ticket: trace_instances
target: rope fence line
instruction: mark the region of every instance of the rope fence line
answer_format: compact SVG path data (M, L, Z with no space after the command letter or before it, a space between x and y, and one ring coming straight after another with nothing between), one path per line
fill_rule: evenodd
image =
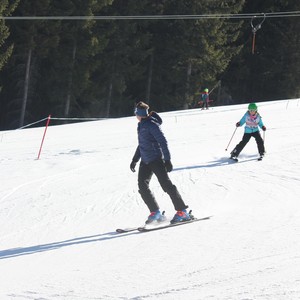
M56 120L69 121L67 120L74 121L90 121L103 120L108 118L65 118L51 117L51 115L48 116L48 117L26 125L9 132L6 132L1 135L1 142L2 142L4 134L10 133L15 131L16 130L24 129L29 127L47 120L46 123L43 135L39 149L38 155L36 159L37 160L39 160L42 152L42 149L46 135L47 130L49 126L51 118L52 120Z
M51 120L56 120L69 121L67 120L74 121L90 121L105 120L109 118L65 118L55 117L51 117ZM26 125L15 129L13 130L18 130L26 128L42 122L48 119L48 117L42 119L32 123Z
M49 119L47 118L49 117L45 118L41 120L31 123L16 129L14 130L18 130L26 128L39 123L44 122L42 121Z
M50 115L50 119L53 120L70 121L94 121L105 120L109 118L69 118L51 117ZM7 131L1 134L0 137L1 137L0 142L4 141L3 140L4 135L12 133L17 130L19 130L27 128L40 123L44 122L44 121L49 119L49 115L48 117L42 119L29 124L23 126L9 131ZM50 120L49 121L50 123Z
M86 121L93 121L102 120L109 119L107 118L55 118L51 117L51 120L71 120Z

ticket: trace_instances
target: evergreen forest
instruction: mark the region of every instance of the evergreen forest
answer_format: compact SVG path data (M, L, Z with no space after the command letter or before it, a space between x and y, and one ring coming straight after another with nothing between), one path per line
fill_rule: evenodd
M0 130L16 129L51 115L58 118L102 118L132 116L135 103L141 100L147 102L152 110L166 111L197 108L202 91L208 87L212 106L295 98L300 98L300 0L294 0L144 0L0 0Z

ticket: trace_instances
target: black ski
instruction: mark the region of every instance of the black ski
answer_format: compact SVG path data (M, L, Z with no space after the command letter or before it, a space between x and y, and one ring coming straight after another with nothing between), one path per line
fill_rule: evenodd
M194 218L188 221L185 221L177 223L171 224L173 223L169 223L165 225L159 226L160 225L154 226L145 226L137 228L138 231L141 232L147 232L164 229L177 226L183 225L199 221L207 220L211 218L211 216L207 216L209 217L198 218Z
M236 158L232 158L230 157L229 159L235 162L239 162L240 161ZM258 156L257 161L262 161L263 157L261 157L263 156L259 157ZM251 161L257 159L255 158L253 159L246 159L242 161Z
M143 225L145 226L130 227L124 228L120 228L116 229L116 232L119 233L126 233L138 230L140 228L142 228L148 225ZM164 225L162 224L169 224L169 223L165 221L166 222L157 223L153 223L155 224L151 225L152 227Z
M133 231L138 230L139 227L129 227L127 228L122 228L124 229L120 228L116 229L116 232L119 233L125 233Z
M124 229L120 228L116 229L116 232L119 233L124 233L131 232L137 230L139 229L137 228L141 228L145 226L137 226L139 227L134 227L122 228ZM160 223L155 223L154 222L155 226L160 226L158 225L164 224L166 223L166 219L165 221L163 221ZM163 211L162 214L163 216L165 213L165 211Z

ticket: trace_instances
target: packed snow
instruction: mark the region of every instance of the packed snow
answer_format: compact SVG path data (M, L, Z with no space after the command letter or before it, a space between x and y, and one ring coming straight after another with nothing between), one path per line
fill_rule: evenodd
M241 153L239 163L234 163L228 159L230 152L242 138L243 128L236 129L235 124L247 110L247 104L211 108L207 110L194 109L161 113L163 120L162 128L168 141L174 169L169 176L196 217L213 216L208 220L146 233L135 232L116 234L117 228L143 225L149 213L138 192L137 173L130 172L129 165L137 145L137 120L134 116L65 125L50 126L47 130L40 158L37 159L45 127L0 132L0 299L72 300L77 299L135 299L266 300L295 300L300 298L300 99L257 103L267 130L263 135L267 152L263 161L257 161L258 153L253 137ZM170 219L175 213L170 198L163 192L154 176L151 182L151 187L161 207Z

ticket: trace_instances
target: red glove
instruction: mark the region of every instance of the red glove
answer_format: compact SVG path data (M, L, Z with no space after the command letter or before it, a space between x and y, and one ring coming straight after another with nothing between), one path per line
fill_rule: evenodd
M265 131L266 131L266 127L264 126L262 126L262 130Z

